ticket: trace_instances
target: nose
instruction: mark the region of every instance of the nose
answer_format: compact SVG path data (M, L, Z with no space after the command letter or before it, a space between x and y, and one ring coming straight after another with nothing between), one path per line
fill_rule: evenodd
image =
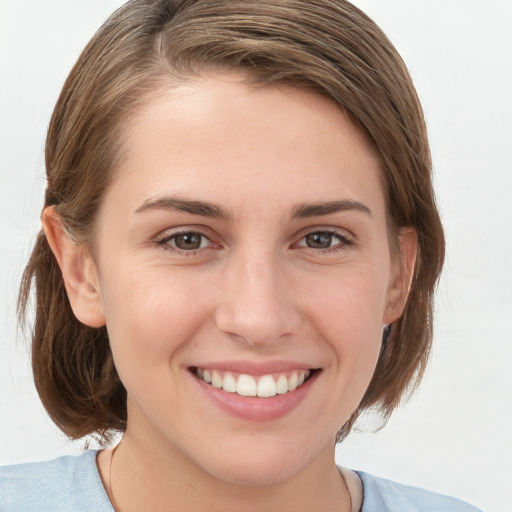
M294 303L293 284L275 256L254 253L250 255L240 255L230 262L226 270L224 286L219 291L220 295L216 316L216 324L219 329L233 338L255 346L262 346L274 343L281 339L298 331L300 324L300 312Z

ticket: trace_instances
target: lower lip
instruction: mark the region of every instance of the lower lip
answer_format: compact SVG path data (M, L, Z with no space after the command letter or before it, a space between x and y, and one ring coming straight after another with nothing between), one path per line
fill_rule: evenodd
M222 409L232 415L242 419L253 421L268 421L280 418L288 414L300 404L306 397L317 378L320 372L316 370L301 386L290 392L272 397L246 397L219 389L205 382L194 375L190 374L210 400Z

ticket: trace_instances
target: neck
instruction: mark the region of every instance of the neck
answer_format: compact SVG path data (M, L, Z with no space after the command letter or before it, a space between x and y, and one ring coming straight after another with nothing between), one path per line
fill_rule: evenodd
M327 448L308 465L289 478L279 482L251 483L229 482L212 475L191 461L175 447L167 446L163 449L145 438L143 443L128 430L112 458L106 452L98 464L110 498L117 512L126 512L150 510L154 512L168 512L172 510L203 512L240 512L293 510L297 512L315 510L349 512L351 508L350 497L344 480L334 462L334 445Z

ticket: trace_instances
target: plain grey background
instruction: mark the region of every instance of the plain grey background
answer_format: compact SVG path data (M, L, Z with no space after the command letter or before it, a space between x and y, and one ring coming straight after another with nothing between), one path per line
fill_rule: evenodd
M357 4L385 30L408 64L425 109L432 147L438 199L446 230L448 247L447 262L438 295L435 342L432 362L419 392L397 411L388 426L378 433L367 432L379 423L372 417L337 450L339 464L463 498L490 512L511 512L512 504L512 206L512 0L356 0ZM17 329L15 315L16 288L38 228L44 188L44 138L49 116L65 78L83 46L108 15L123 2L111 0L52 0L38 1L0 0L0 382L0 464L43 459L81 451L84 442L69 443L49 421L34 391L30 373L28 341Z

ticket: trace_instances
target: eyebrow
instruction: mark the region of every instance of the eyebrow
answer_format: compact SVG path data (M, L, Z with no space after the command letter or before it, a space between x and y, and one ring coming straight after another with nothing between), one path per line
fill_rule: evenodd
M372 217L372 212L367 206L360 202L353 200L345 199L343 200L330 201L314 203L302 203L295 208L292 213L292 218L307 218L327 215L344 211L356 211L364 213Z
M227 221L230 221L233 217L230 212L218 205L204 201L192 200L174 197L160 197L162 198L149 199L144 202L140 207L135 210L134 214L155 210L169 210L188 213Z
M168 210L182 212L226 221L230 221L234 218L230 212L219 205L204 201L193 200L171 196L148 199L139 207L135 210L135 214L156 210ZM311 203L301 203L294 208L291 215L292 219L300 218L308 218L327 215L344 211L358 211L371 216L372 212L367 206L360 202L353 200L346 199L340 200Z

